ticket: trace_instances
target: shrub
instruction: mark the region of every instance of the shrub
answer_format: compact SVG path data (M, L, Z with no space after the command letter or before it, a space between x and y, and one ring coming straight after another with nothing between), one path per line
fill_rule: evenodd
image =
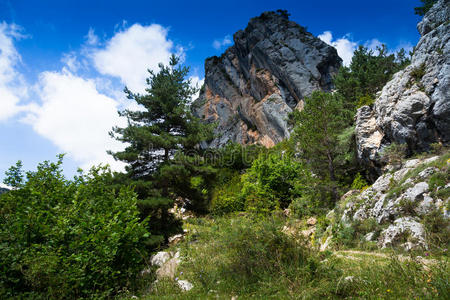
M243 184L241 197L244 199L247 210L261 212L268 212L277 208L286 208L294 198L299 196L301 188L297 182L306 178L307 172L299 162L287 155L280 153L272 153L268 155L260 155L253 163L251 168L242 177Z
M66 180L61 171L62 155L56 163L46 162L39 164L35 172L27 172L25 180L17 169L11 168L7 181L15 180L16 189L0 197L0 297L63 298L99 297L112 295L124 286L132 287L134 277L142 267L146 253L143 246L148 234L143 223L139 222L139 214L136 204L136 194L128 188L124 188L117 192L107 186L112 176L108 169L102 167L94 168L87 174L78 176L73 180Z
M434 190L438 188L444 187L449 180L450 178L450 173L444 174L446 173L441 172L437 172L430 177L429 182L429 186L431 190Z
M419 15L420 16L424 16L432 7L437 1L438 0L421 0L422 4L422 6L416 7L414 8L415 14Z
M420 82L421 78L422 79L426 72L426 67L425 63L422 63L421 65L412 69L410 73L411 77L413 78L415 82Z
M450 220L446 218L440 210L436 209L426 214L423 220L423 224L424 224L427 235L427 239L429 243L432 247L447 248L450 243ZM447 255L449 253L444 253Z
M230 180L227 184L222 185L218 187L214 190L211 202L211 207L210 209L213 214L221 215L222 214L238 211L244 210L244 203L242 197L240 197L240 193L242 188L241 176L237 172Z
M356 105L356 108L359 108L366 105L372 105L375 101L374 97L370 95L365 95L360 97L359 96L358 101Z
M392 143L383 150L382 155L383 160L384 160L388 163L394 165L401 165L402 161L406 156L407 146L406 144L402 144Z
M351 186L351 189L355 189L360 190L366 188L367 188L368 184L366 180L362 177L360 173L357 173L357 174Z
M438 155L439 155L443 154L447 150L445 146L441 143L434 143L430 144L431 149L431 153Z

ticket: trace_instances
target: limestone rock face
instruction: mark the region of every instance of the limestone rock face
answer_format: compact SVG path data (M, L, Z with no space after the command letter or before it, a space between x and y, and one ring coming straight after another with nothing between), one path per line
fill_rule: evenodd
M256 143L271 147L289 135L287 120L288 114L294 109L302 107L304 97L309 95L315 90L331 91L332 87L332 76L336 73L342 62L335 49L314 36L297 24L289 20L284 12L265 12L261 16L251 19L246 29L234 33L234 45L229 48L219 57L208 58L205 63L205 82L199 97L193 104L193 113L207 122L217 122L216 132L217 136L212 142L202 144L203 147L219 147L230 141L246 144Z
M376 241L380 247L400 246L408 250L419 248L427 249L428 245L426 233L423 226L425 217L431 213L437 211L445 218L449 218L448 206L450 199L442 192L440 197L438 191L442 190L447 191L450 187L448 180L438 186L430 184L432 176L438 173L444 176L450 167L450 161L443 156L436 156L428 158L413 159L405 162L400 169L385 173L376 180L374 184L360 193L352 191L343 196L337 206L342 215L326 217L330 219L335 219L336 223L347 227L352 226L357 222L363 222L371 218L377 225L377 232L368 232L365 237L366 241ZM442 228L442 230L449 230L449 228Z
M384 147L392 143L406 143L410 152L428 150L431 143L440 142L444 144L450 144L450 22L450 2L446 0L439 0L426 14L418 26L421 38L416 46L410 65L394 75L391 81L387 83L377 98L373 107L365 106L358 110L356 125L356 135L359 159L376 169L380 175L380 155Z

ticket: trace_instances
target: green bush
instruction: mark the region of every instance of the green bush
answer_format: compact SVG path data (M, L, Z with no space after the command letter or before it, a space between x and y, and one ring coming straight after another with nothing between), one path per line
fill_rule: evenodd
M438 188L444 187L446 184L450 179L450 173L444 174L446 173L441 172L437 172L430 177L429 182L429 186L431 190L434 190Z
M211 202L211 206L210 210L213 214L220 215L232 212L244 210L244 203L240 194L242 187L241 177L239 173L235 173L228 183L221 185L214 190Z
M359 108L366 105L372 105L375 101L374 97L370 95L359 96L358 100L356 104L356 108Z
M22 175L19 163L8 172L6 182L14 182L16 189L0 196L0 297L39 298L50 298L61 299L91 297L97 298L110 296L123 287L132 287L134 278L142 268L146 252L143 245L149 234L145 228L145 224L139 221L139 214L136 204L136 195L130 188L124 188L117 192L108 186L112 176L109 170L103 167L94 168L87 174L81 174L72 180L66 180L61 171L62 155L56 163L45 162L38 165L37 171L26 173L26 180Z
M351 189L355 189L360 190L366 188L368 185L367 181L362 177L360 173L357 173L357 174L351 186Z
M251 168L242 177L243 186L241 196L245 202L246 209L250 211L263 212L268 212L277 208L284 208L288 207L292 200L300 195L301 189L299 182L305 179L307 174L301 163L287 155L280 153L273 153L266 155L260 155L253 163Z
M423 222L427 235L427 239L431 247L439 249L447 248L450 244L450 220L444 216L441 210L435 209L424 216ZM446 252L445 255L449 255Z
M401 144L393 143L383 149L382 153L382 157L384 161L390 164L395 165L401 165L402 161L406 156L408 148L406 144Z
M422 79L426 72L426 67L425 63L422 63L421 65L412 69L410 73L411 77L413 78L415 82L420 82L421 78Z

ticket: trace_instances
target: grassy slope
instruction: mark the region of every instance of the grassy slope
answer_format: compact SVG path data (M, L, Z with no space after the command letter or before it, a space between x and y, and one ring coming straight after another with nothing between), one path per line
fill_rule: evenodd
M193 283L194 287L190 292L181 292L174 280L168 279L149 285L143 295L143 299L229 299L235 295L240 299L265 299L269 298L284 299L328 299L351 298L374 299L450 299L449 273L450 267L449 262L444 258L432 258L438 261L425 266L414 258L410 259L392 254L382 254L378 252L346 251L319 253L308 248L299 237L293 238L281 233L281 229L286 220L274 217L259 217L230 215L225 217L189 219L184 226L189 230L186 240L168 250L180 249L183 260L177 271L176 277Z

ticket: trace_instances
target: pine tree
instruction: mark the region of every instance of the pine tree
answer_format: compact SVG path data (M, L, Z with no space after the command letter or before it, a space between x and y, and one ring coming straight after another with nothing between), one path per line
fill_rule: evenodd
M337 91L344 97L344 105L348 108L354 110L361 106L374 103L376 93L381 90L386 83L390 80L393 74L402 69L410 62L405 53L404 49L399 50L396 55L388 53L388 50L384 44L380 47L377 47L376 53L368 48L361 46L354 52L351 63L348 67L342 66L334 80Z
M179 59L173 55L168 66L159 65L160 69L158 73L149 70L150 76L146 79L147 87L144 94L134 93L125 87L127 98L134 101L143 108L135 111L128 109L119 111L119 115L128 119L128 126L123 128L115 126L110 134L113 138L128 144L123 151L115 152L108 151L115 159L127 163L126 170L126 176L116 176L118 184L133 184L139 197L138 205L140 209L142 218L150 216L150 230L154 237L160 239L152 241L156 244L180 229L180 224L167 210L173 206L174 199L177 195L173 193L173 182L176 176L166 170L181 169L175 167L174 157L180 155L194 155L198 144L211 136L210 126L204 124L191 113L189 105L192 96L196 93L197 89L192 87L190 80L185 79L189 71L188 67L178 67Z
M337 167L339 163L336 158L341 154L339 136L346 127L351 116L350 111L344 109L342 97L336 93L333 94L320 91L314 91L310 97L306 97L303 111L295 111L291 116L291 120L295 126L292 138L301 155L311 167L311 171L318 176L325 182L329 183L333 198L337 201Z
M128 99L134 100L145 109L144 110L132 111L127 109L119 112L120 116L128 118L128 126L124 128L114 127L110 134L119 141L129 144L124 151L111 153L115 159L128 163L127 171L137 178L154 173L162 163L168 163L176 151L186 151L194 149L200 142L208 137L210 133L207 127L201 123L199 119L194 117L189 108L189 101L197 90L191 86L190 80L185 79L189 71L189 67L176 67L180 59L172 55L169 66L159 65L160 70L157 74L149 70L150 76L147 80L146 94L133 93L129 89L125 88Z
M437 1L438 0L421 0L421 1L423 4L423 6L419 7L415 7L414 9L416 14L420 16L424 16L426 12L428 12Z

